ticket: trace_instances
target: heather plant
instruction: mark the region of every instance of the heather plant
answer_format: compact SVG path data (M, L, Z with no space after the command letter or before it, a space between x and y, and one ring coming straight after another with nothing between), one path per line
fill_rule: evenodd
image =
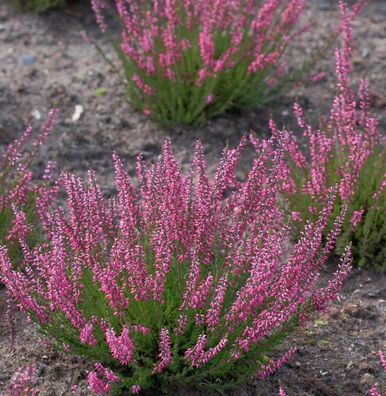
M263 1L249 0L207 0L203 1L179 0L148 1L114 0L122 28L122 34L115 46L122 62L130 101L134 107L164 125L187 124L201 124L207 119L223 113L228 110L251 106L265 102L287 74L287 67L283 57L288 44L295 40L301 29L296 27L308 0L267 0ZM100 28L104 33L107 27L101 11L109 5L103 0L91 0Z
M378 120L370 112L368 84L365 80L360 83L357 95L350 86L351 56L351 26L347 23L342 28L344 38L342 48L336 52L337 93L333 100L328 120L322 119L318 127L314 128L304 120L302 109L297 103L293 108L299 127L303 132L305 150L302 151L293 133L285 130L286 161L282 165L282 188L290 218L299 225L298 230L302 228L302 224L308 219L315 220L320 209L329 198L329 188L334 185L338 185L338 192L334 207L335 216L341 209L342 205L348 204L348 212L343 228L342 235L337 244L337 251L339 255L350 240L353 244L352 248L355 264L361 266L370 265L379 270L385 269L386 237L385 213L386 205L385 187L386 183L386 163L384 139L378 130ZM273 134L279 133L276 126L272 121L270 127ZM256 139L253 143L259 152L260 142ZM342 15L347 10L341 2ZM332 221L325 231L331 230Z
M29 126L21 137L13 141L0 156L0 245L7 245L10 256L14 262L20 262L22 254L22 250L26 250L37 242L39 238L39 233L37 229L31 230L37 219L35 204L36 197L39 196L42 203L48 205L54 197L58 187L51 182L55 166L55 162L49 162L44 173L42 182L36 184L32 181L33 175L30 169L30 165L47 139L55 123L58 111L52 110L39 135L34 138L33 129Z
M96 361L95 370L88 374L89 387L97 394L130 392L135 395L146 388L161 393L171 384L182 384L210 389L228 389L254 378L262 380L276 371L292 357L297 349L291 347L282 357L276 358L275 348L301 323L336 299L351 266L351 252L347 249L337 270L326 284L318 284L319 274L341 230L345 209L338 216L325 244L321 241L335 202L336 188L330 188L330 197L316 221L307 223L298 241L290 244L290 228L283 224L284 215L277 203L284 152L282 135L269 140L260 156L255 159L246 180L238 181L236 169L247 139L235 149L226 148L213 178L206 175L206 162L201 144L197 143L191 170L186 174L181 173L168 140L163 146L161 156L147 167L140 156L136 163L136 182L132 181L117 155L113 155L117 195L105 200L93 172L89 172L86 182L74 175L64 174L62 178L67 197L67 206L39 212L48 239L27 254L25 271L15 269L4 247L0 248L0 267L7 292L21 311L25 311L45 335L52 338L58 347Z

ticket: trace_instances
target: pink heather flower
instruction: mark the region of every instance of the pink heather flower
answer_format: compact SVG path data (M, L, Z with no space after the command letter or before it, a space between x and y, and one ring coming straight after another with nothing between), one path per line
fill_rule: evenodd
M46 181L51 181L54 179L54 175L56 171L57 165L55 161L48 161L45 170L44 168L44 173L42 177L43 180Z
M300 212L296 211L292 211L291 213L291 217L292 221L296 222L300 222L302 221L301 214Z
M12 205L12 209L15 215L15 217L13 221L13 226L8 235L7 238L8 242L10 240L16 239L25 241L29 232L29 227L27 223L27 219L26 214L18 209L16 205Z
M140 393L142 389L141 390L141 386L137 385L133 385L131 388L131 393L134 394L138 394Z
M207 97L206 104L208 104L208 105L212 103L214 99L214 95L208 95Z
M43 126L40 133L37 137L32 143L32 144L36 150L37 149L45 144L50 134L57 122L59 112L58 109L51 109L48 114L47 120Z
M352 255L349 247L347 247L344 255L341 260L338 270L334 273L333 280L330 280L325 288L315 291L313 295L313 303L316 309L320 311L325 310L327 306L327 302L335 301L339 298L338 294L342 287L343 283L348 276L351 270Z
M361 223L363 216L364 213L364 209L362 209L360 210L354 211L350 220L350 224L354 227Z
M107 395L111 390L111 385L99 379L97 373L93 372L90 372L87 377L89 390L90 389L95 395Z
M80 340L82 344L87 344L91 346L95 346L97 343L97 341L93 334L93 326L92 324L88 324L81 330L80 335Z
M201 334L198 339L194 347L188 349L185 353L185 359L191 362L192 367L199 365L201 356L202 356L204 352L204 348L206 344L206 335L202 334Z
M312 83L316 83L320 81L325 79L327 75L327 73L325 72L321 72L314 74L311 77L310 75L310 80Z
M95 366L95 371L100 375L105 378L108 382L114 383L119 381L119 378L110 370L106 368L101 364L100 363L96 363Z
M37 378L37 368L36 364L32 364L27 366L19 368L14 374L11 379L9 384L6 390L6 395L13 396L25 395L36 396L38 395L38 390L34 388Z
M206 68L210 68L213 62L214 58L214 50L215 52L214 43L210 31L201 31L199 37L199 46L201 55L204 65Z
M153 372L153 374L160 373L172 362L171 339L170 341L169 331L166 329L162 329L160 335L160 351L159 356L160 360L158 364L154 367Z
M228 278L225 274L219 281L214 291L214 295L209 308L206 315L206 322L209 330L213 331L220 323L221 317L221 311L223 307L224 300L228 285Z
M121 335L117 337L113 329L108 329L105 334L108 345L111 353L113 357L117 359L123 365L128 365L133 355L134 349L134 345L129 335L129 330L125 327L123 327Z
M381 364L382 367L386 374L386 359L384 353L381 351L379 351L378 354Z
M277 78L273 77L268 79L267 80L267 85L271 88L275 87L278 84L279 80Z
M185 354L185 359L190 361L192 367L199 367L208 363L215 356L224 349L228 342L228 339L224 338L220 340L220 341L215 347L211 348L207 351L203 351L207 341L206 335L201 334L198 339L194 347L188 349Z
M147 116L149 116L153 113L152 112L150 109L146 108L143 110L143 114Z
M149 96L153 96L155 93L155 92L150 86L143 82L143 81L139 75L137 74L135 74L132 78L132 79L136 85L145 95Z
M271 360L268 364L262 366L258 373L256 374L257 378L261 379L265 379L277 371L290 360L291 360L296 353L297 353L297 349L296 348L292 348L286 352L283 356L276 361Z
M150 329L144 326L140 325L134 325L133 327L133 331L139 333L143 334L144 335L149 335L151 331Z
M186 315L180 315L179 319L178 320L178 324L174 331L174 333L177 335L181 335L185 333L186 327L188 323L188 319Z
M89 389L96 395L109 395L112 388L111 384L119 381L119 378L110 370L104 367L99 363L95 363L95 371L89 372L87 377Z
M105 0L91 0L91 6L93 10L96 17L97 22L100 29L103 33L107 30L107 26L103 15L103 10L109 7L108 3L105 2Z
M283 388L281 387L280 386L279 392L279 396L286 396L286 394Z
M385 393L381 393L378 388L377 385L374 385L369 391L369 395L372 396L385 396ZM381 351L379 351L378 354L381 364L382 367L385 373L386 373L386 359L384 353Z
M381 394L378 390L376 386L372 386L374 387L370 388L369 393L370 396L385 396Z
M85 43L90 44L91 44L91 40L89 36L88 37L88 33L84 30L80 31L79 33L81 37L84 41Z

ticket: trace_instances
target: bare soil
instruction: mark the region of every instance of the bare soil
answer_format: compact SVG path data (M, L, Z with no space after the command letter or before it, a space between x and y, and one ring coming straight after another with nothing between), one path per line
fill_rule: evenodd
M87 2L40 15L15 13L6 0L2 0L0 6L0 149L21 133L29 122L39 127L50 107L58 107L61 112L59 122L36 170L38 176L44 159L56 159L60 169L75 172L82 175L90 168L95 170L107 194L113 190L111 154L114 150L124 159L129 169L134 170L134 158L141 151L148 161L158 155L163 141L168 137L172 139L177 157L185 168L190 164L195 139L200 139L204 143L208 156L209 168L212 172L225 144L236 145L243 134L253 132L261 136L267 134L267 122L271 116L280 124L295 129L290 107L295 99L303 105L308 118L315 122L328 110L334 91L334 71L333 48L325 52L325 58L318 62L315 72L326 71L328 77L317 83L307 83L297 87L272 105L247 112L233 113L208 122L206 126L198 129L183 127L167 130L160 128L142 115L131 109L125 98L124 86L114 71L101 58L94 48L80 38L79 31L85 30L116 60L107 40L99 32ZM329 312L291 337L283 349L295 344L300 348L297 357L267 381L250 384L232 394L244 396L277 394L280 382L289 395L365 395L375 382L386 382L375 353L379 350L386 350L386 276L366 271L354 270L343 291L341 303L333 306ZM85 383L86 370L92 366L80 358L70 357L57 352L41 341L35 327L21 315L17 315L17 336L15 348L11 351L6 327L3 320L5 307L4 290L0 292L0 395L17 367L35 361L38 366L38 384L41 395L61 395L70 394L71 385L77 384L85 395L89 394ZM366 75L370 81L373 111L379 115L381 129L386 127L386 0L373 0L355 24L355 49L354 54L355 82ZM307 14L312 20L312 29L300 38L292 53L298 64L317 46L322 44L337 24L336 2L332 0L313 0ZM77 104L83 106L84 112L78 121L71 121ZM198 393L177 389L173 394L194 396ZM333 269L329 268L323 277L330 275ZM253 153L249 153L244 161L248 161Z

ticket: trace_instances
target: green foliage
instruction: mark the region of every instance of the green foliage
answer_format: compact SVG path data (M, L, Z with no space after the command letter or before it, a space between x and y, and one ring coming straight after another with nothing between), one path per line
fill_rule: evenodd
M38 13L41 12L48 11L46 10L62 7L68 2L65 0L14 0L15 6L22 10L26 10Z

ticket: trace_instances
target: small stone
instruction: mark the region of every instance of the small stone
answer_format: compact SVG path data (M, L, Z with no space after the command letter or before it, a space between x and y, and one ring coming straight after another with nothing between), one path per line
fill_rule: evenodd
M374 376L368 373L366 373L361 377L360 382L361 385L372 386L374 384L375 378Z
M330 3L329 5L327 2L320 2L318 5L318 10L322 11L326 11L331 9Z
M21 61L23 65L30 66L30 65L34 65L36 62L37 61L35 56L31 55L27 55L27 56L22 57Z
M361 54L362 58L366 58L365 59L369 57L369 50L365 48L363 50L362 48Z
M36 120L40 120L42 117L42 116L39 110L37 109L35 109L31 111L31 116L35 118Z
M80 118L82 115L84 111L84 109L82 105L78 104L79 105L75 105L75 109L71 119L73 123L74 122L77 122Z

